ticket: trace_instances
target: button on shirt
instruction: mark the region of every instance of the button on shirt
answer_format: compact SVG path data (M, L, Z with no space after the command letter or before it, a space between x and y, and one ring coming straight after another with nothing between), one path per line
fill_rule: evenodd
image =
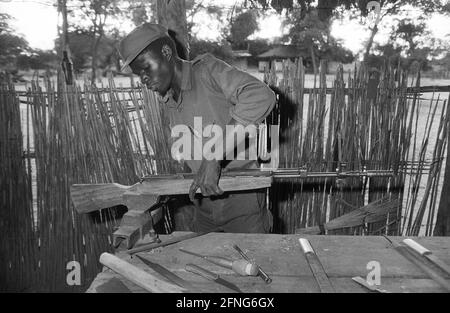
M274 92L264 83L253 76L234 67L216 58L210 54L205 54L191 61L182 61L182 73L181 90L177 101L173 100L171 90L160 100L167 108L171 128L179 124L188 126L194 136L202 136L194 126L194 117L201 117L203 129L208 125L216 125L222 128L224 137L226 126L232 119L245 126L252 124L257 124L264 120L273 108L276 100ZM245 168L256 161L248 160L234 160L228 164L227 168ZM200 166L202 160L193 160L194 152L191 152L192 160L185 160L195 174ZM209 139L203 138L203 144ZM173 142L179 138L171 138Z

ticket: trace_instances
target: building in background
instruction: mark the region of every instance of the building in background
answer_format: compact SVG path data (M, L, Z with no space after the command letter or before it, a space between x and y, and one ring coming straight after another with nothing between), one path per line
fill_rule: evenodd
M279 44L273 48L257 56L258 62L258 69L260 72L264 72L266 68L270 68L270 64L275 60L275 67L276 71L282 71L282 64L284 60L289 59L293 61L297 58L301 57L305 57L305 52L301 50L295 46L291 45L285 45Z
M232 50L233 58L232 64L236 67L244 71L248 69L248 59L252 56L249 52L248 50Z

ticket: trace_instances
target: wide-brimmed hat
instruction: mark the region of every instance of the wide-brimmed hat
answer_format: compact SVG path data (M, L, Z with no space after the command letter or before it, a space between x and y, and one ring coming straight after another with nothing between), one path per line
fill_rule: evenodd
M158 39L167 36L169 36L167 28L161 25L152 23L144 23L136 28L131 32L123 39L120 42L117 48L121 57L123 61L123 64L121 68L121 71L131 72L129 65L149 44Z

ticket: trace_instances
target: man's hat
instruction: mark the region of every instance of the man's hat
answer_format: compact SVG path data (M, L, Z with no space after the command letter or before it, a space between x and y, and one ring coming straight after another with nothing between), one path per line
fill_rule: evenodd
M131 32L123 39L119 42L118 50L121 57L124 62L121 68L122 73L127 68L129 72L129 65L149 44L158 39L167 36L168 36L168 29L158 24L148 23L144 23L136 28Z

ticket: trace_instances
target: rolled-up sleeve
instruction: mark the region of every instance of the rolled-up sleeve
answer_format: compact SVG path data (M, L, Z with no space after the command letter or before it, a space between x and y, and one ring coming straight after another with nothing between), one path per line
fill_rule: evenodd
M208 68L214 84L222 91L225 96L233 105L230 110L230 114L233 119L245 126L252 124L257 124L261 122L267 117L274 107L276 100L275 94L266 84L255 77L232 66L218 59L214 58L208 62Z

